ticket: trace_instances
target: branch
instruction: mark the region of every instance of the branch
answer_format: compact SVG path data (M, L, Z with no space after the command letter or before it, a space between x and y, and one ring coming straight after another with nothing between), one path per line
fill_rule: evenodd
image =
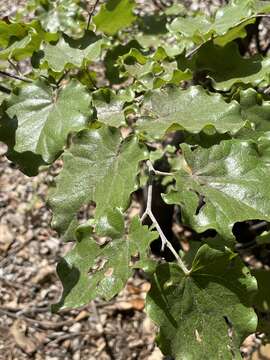
M155 169L154 168L150 160L149 161L148 159L146 163L150 171L151 172L155 174L156 175L167 176L171 176L174 174L172 173L159 171Z
M28 79L27 78L12 74L5 71L0 70L0 75L3 76L9 77L14 79L29 83L32 83L32 80Z
M154 173L154 175L158 173L164 175L173 175L170 173L165 173L159 172L153 168L153 166L150 161L146 161L150 172L148 189L146 209L141 218L141 222L143 222L148 215L154 226L158 232L160 236L162 244L162 248L161 249L163 252L166 245L172 253L176 259L179 266L184 273L185 275L189 275L191 271L187 269L184 263L172 245L166 237L161 228L152 211L152 199L153 187L152 183L153 175Z
M99 0L96 0L91 10L90 12L89 10L89 13L87 25L86 30L89 30L90 23L94 12L99 2Z

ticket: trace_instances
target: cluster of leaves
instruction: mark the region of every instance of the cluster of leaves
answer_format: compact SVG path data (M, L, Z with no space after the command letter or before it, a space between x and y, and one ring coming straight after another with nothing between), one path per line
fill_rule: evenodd
M261 317L258 325L256 312L265 316L269 310L266 286L269 276L266 270L250 272L236 252L235 224L250 221L270 222L270 101L268 94L270 78L270 56L250 53L247 40L251 28L258 42L258 24L270 11L270 1L236 0L218 9L214 15L194 14L178 4L146 14L133 0L109 0L102 4L94 3L95 15L79 0L33 0L27 5L35 17L26 23L23 12L14 19L0 19L0 76L6 79L0 84L0 140L8 145L7 157L30 177L47 168L59 158L63 160L63 167L48 198L53 215L52 224L64 241L75 241L74 247L59 263L57 269L63 285L63 296L53 310L82 306L98 296L109 300L123 288L134 269L142 269L150 279L151 289L147 297L146 311L160 328L157 341L164 354L180 359L240 359L240 345L247 335L256 331L267 331L267 326ZM188 253L173 251L177 261L167 262L152 255L150 245L159 236L166 247L172 239L166 239L151 209L151 193L156 184L163 189L162 200L174 208L177 221L191 229L199 241L190 241ZM128 216L134 194L143 188L148 189L147 210L143 218ZM80 210L90 205L94 210L83 223L79 218ZM257 240L262 247L270 241L267 231ZM154 225L149 228L143 221L148 214ZM23 71L25 62L29 66Z

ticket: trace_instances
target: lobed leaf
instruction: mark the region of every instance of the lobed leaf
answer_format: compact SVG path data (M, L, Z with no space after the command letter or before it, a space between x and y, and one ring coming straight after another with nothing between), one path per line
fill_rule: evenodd
M151 289L147 296L146 311L151 318L160 328L157 340L158 344L165 355L172 355L177 360L187 359L191 360L226 359L241 359L239 348L245 337L256 330L257 322L257 316L251 307L253 294L256 290L256 279L250 275L248 270L239 259L227 248L223 249L213 248L205 244L198 251L193 262L190 276L184 276L180 269L174 264L170 263L159 265L151 281Z
M265 180L270 176L269 157L265 149L261 148L254 142L241 140L227 140L208 149L198 148L193 151L186 145L181 146L186 166L175 175L176 181L176 188L164 197L167 203L181 205L183 221L200 233L208 229L214 229L225 238L233 238L232 230L234 223L253 219L270 220L270 188ZM269 140L266 145L269 149Z
M13 95L9 103L9 107L7 113L11 118L15 117L18 123L16 133L16 141L15 150L20 153L28 151L41 155L45 162L51 163L62 150L66 143L67 137L70 133L80 131L86 127L91 114L91 110L90 105L91 97L83 86L76 80L71 80L64 88L59 91L54 92L50 86L44 81L40 80L24 86L19 90L18 95Z
M136 262L132 264L132 256L139 254L142 258L148 252L149 246L152 241L157 238L157 233L149 230L147 226L142 226L140 221L136 216L132 221L127 235L119 234L119 237L112 240L104 246L99 246L91 236L91 232L79 227L77 231L78 240L74 247L59 263L57 269L58 275L63 284L63 293L60 302L54 306L54 310L77 307L88 304L91 300L97 297L101 297L109 300L120 291L121 291L129 277L132 275L132 269L136 267Z
M87 31L83 37L76 40L64 35L58 42L57 44L45 44L43 50L39 54L39 59L41 68L48 68L56 72L62 72L66 68L76 67L79 68L83 66L84 60L88 61L94 61L98 59L101 53L101 47L104 42L101 38L97 36L91 31Z
M174 87L170 87L159 90L154 90L146 94L144 102L141 111L142 116L140 120L137 124L139 130L147 133L150 137L161 138L167 131L186 130L192 133L198 133L203 130L215 130L221 133L226 133L235 134L240 128L244 126L245 122L241 115L241 110L240 105L233 101L229 104L225 102L220 94L209 94L201 86L192 86L186 90Z
M196 44L201 44L213 38L216 44L223 46L237 38L242 38L246 36L245 27L249 24L255 22L255 16L262 13L269 13L270 9L269 1L264 2L255 0L243 0L239 1L232 1L228 4L219 8L213 17L199 14L194 17L179 17L174 20L169 27L172 32L181 34L184 37L191 40Z
M63 157L64 163L63 169L57 179L57 186L51 195L49 200L53 211L53 227L57 229L67 241L74 239L74 230L77 225L76 214L82 205L88 204L93 200L96 204L96 219L106 215L107 211L112 208L126 209L129 203L130 194L136 190L137 185L136 180L139 162L147 158L147 154L144 148L139 145L136 137L131 137L126 139L122 139L120 131L114 128L109 128L103 127L97 130L88 130L83 132L76 137L70 149L65 152Z
M97 15L93 19L93 21L96 26L97 30L103 32L108 35L114 35L120 30L131 25L137 17L133 13L134 7L135 5L133 0L108 0L105 4L101 5L101 7Z
M256 55L249 58L241 57L238 47L236 43L231 43L222 48L210 42L202 46L202 47L193 58L191 67L194 71L205 75L211 79L213 83L213 87L217 90L224 91L230 90L233 85L238 83L251 84L258 87L264 81L268 82L270 74L270 58L264 58L260 55Z

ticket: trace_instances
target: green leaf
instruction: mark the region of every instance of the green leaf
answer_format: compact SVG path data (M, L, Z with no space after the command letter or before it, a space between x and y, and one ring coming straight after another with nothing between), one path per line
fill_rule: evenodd
M165 202L181 205L183 221L200 233L208 229L214 229L222 236L226 238L233 238L232 230L234 223L254 219L270 220L270 188L266 180L270 175L269 156L263 156L263 151L253 141L227 140L208 149L198 148L193 151L186 145L181 145L185 163L184 170L179 171L176 175L176 189L164 196Z
M14 150L15 140L15 136L17 125L16 119L12 119L8 117L5 111L6 110L3 104L0 108L0 141L6 144L8 147L7 153L5 155L9 160L17 165L22 172L29 176L34 176L38 174L39 167L42 165L46 165L40 155L33 154L32 152L26 151L28 152L19 153Z
M101 7L97 15L93 19L94 23L99 31L103 32L108 35L114 35L120 30L131 25L135 21L136 17L133 13L134 7L135 5L133 0L108 0L105 4L101 5Z
M25 24L15 23L8 23L3 20L0 20L0 32L1 36L0 39L0 43L1 47L7 47L11 38L15 38L19 39L22 38L27 35L27 28L23 25Z
M122 76L126 76L128 75L134 77L145 89L149 89L158 88L166 84L171 84L178 85L181 81L192 80L192 73L188 68L184 71L179 70L176 61L170 61L166 52L163 48L159 47L155 53L150 56L146 56L141 53L138 49L132 49L126 54L121 57L120 61L125 69Z
M239 348L245 337L256 330L257 322L257 317L251 306L252 296L256 290L256 280L243 265L239 258L227 248L222 250L212 248L204 244L199 250L193 262L192 271L189 276L184 276L180 269L174 264L165 264L159 265L151 282L151 289L147 297L146 312L160 328L158 339L158 344L165 355L172 355L177 360L187 359L191 360L226 359L242 359Z
M125 228L124 219L123 215L121 211L117 209L108 209L104 215L101 215L97 222L95 230L98 236L107 236L112 238L116 238L120 236L124 233Z
M229 4L219 8L213 17L202 15L200 14L194 17L179 17L174 20L169 27L169 28L173 33L180 34L185 38L191 40L196 44L200 44L206 42L214 37L215 44L216 43L223 46L237 38L242 38L246 36L245 27L249 24L255 22L255 16L260 13L269 12L269 1L264 7L261 1L240 0L242 1L231 1Z
M218 46L211 43L207 43L199 50L192 60L193 66L193 70L200 73L203 73L212 79L214 88L218 90L225 91L229 90L233 85L239 83L250 84L258 86L265 80L268 81L270 74L270 58L264 58L260 55L256 55L249 58L245 58L240 55L237 44L231 43L223 47Z
M79 5L83 5L80 0L59 0L55 1L45 0L35 0L33 5L28 11L30 12L34 10L36 15L40 19L42 25L47 31L52 32L62 31L66 32L70 34L78 34L82 33L82 29L85 24L85 19L83 15L83 8Z
M91 113L90 103L91 97L87 92L85 87L80 84L77 80L71 80L64 88L55 93L48 84L40 80L26 85L19 90L19 94L12 96L7 112L10 117L16 117L18 122L18 127L16 131L16 143L15 150L19 152L29 151L41 155L45 162L52 162L61 151L66 143L67 136L72 132L80 131L86 127Z
M133 100L134 94L130 91L121 91L117 94L113 91L108 88L103 88L93 93L93 103L96 109L97 113L97 120L109 126L118 127L125 125L125 121L124 106L125 103Z
M34 20L30 23L21 25L22 29L19 39L15 36L19 34L15 33L20 29L15 28L15 24L9 24L14 26L10 28L11 32L10 37L8 44L8 47L4 49L0 50L0 60L14 59L18 61L32 56L33 53L39 49L40 45L43 40L46 42L51 41L56 41L58 38L58 34L54 33L47 33L43 30L38 22ZM7 40L7 36L4 36L4 44ZM15 32L14 37L12 36L12 32ZM9 31L8 27L5 32ZM0 25L0 31L1 29L1 23Z
M72 147L64 153L64 167L57 179L57 189L51 194L50 201L53 212L53 226L63 235L65 240L72 240L75 227L77 223L76 214L82 205L88 204L93 200L96 204L96 219L106 215L107 211L112 208L118 208L123 211L128 207L130 195L137 187L136 177L138 172L138 165L140 161L147 158L147 154L144 148L139 145L136 137L131 137L123 140L119 130L112 128L103 127L97 130L84 131L75 138Z
M150 92L145 96L145 100L141 110L142 118L138 123L138 129L146 133L150 136L156 138L161 138L166 132L184 129L192 133L197 133L203 130L208 130L212 132L216 130L221 133L228 132L232 134L236 133L245 123L241 115L241 110L240 105L233 101L229 104L224 101L221 95L217 94L209 94L201 86L192 86L186 90L182 90L179 88L171 87L160 90L155 90Z
M239 102L241 106L243 115L251 124L253 129L256 130L255 133L258 137L261 134L266 131L270 131L270 101L265 101L261 94L257 93L254 89L250 88L250 89L240 91L239 98Z
M79 68L83 66L84 60L88 61L94 61L98 59L101 53L101 49L103 42L101 38L96 36L93 32L87 31L83 37L75 40L64 35L55 45L49 44L45 44L44 49L40 53L39 57L42 68L49 68L55 72L62 72L66 68L70 68L75 67Z
M127 235L122 234L105 245L99 246L91 236L90 232L83 232L73 249L64 257L58 265L57 270L59 277L63 284L63 292L62 297L59 303L54 305L54 310L77 307L88 304L91 300L97 297L101 297L109 300L120 291L121 291L129 277L132 275L132 269L137 267L135 262L133 265L130 258L139 254L142 258L147 253L151 242L158 237L157 232L151 232L147 226L142 226L139 219L136 216L132 221ZM77 232L80 231L80 227Z
M117 61L120 57L127 53L133 48L140 49L140 46L138 42L134 40L130 40L127 44L124 45L118 44L107 51L104 60L106 78L108 79L111 84L118 84L126 80L126 78L124 77L120 77L119 69L119 65Z

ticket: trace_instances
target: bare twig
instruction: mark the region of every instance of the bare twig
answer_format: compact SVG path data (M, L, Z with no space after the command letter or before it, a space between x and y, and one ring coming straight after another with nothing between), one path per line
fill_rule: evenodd
M29 83L32 83L32 80L28 79L24 77L12 74L5 71L0 70L0 75L3 76L9 77L14 79Z
M95 10L99 2L99 0L96 0L94 4L89 12L87 25L86 30L89 30L90 23L94 12L95 12Z
M154 226L158 232L160 236L162 244L162 252L164 249L166 245L172 253L176 259L179 266L186 276L190 274L190 270L188 270L184 263L170 242L166 237L161 228L152 211L152 194L153 190L152 179L152 174L157 174L157 172L153 167L150 161L148 161L147 164L150 172L148 188L147 201L146 209L141 218L141 222L143 222L148 215ZM163 174L164 175L171 175L171 173L166 173L158 172Z
M149 159L146 163L150 171L151 173L152 171L155 175L168 176L172 176L173 174L174 173L165 172L154 169L154 168L150 160Z
M66 71L65 71L58 80L56 84L56 87L59 87L60 84L63 79L69 74L70 70L70 69Z
M267 230L269 227L269 223L266 221L261 221L261 222L251 225L249 229L250 231L254 231L254 232L262 230Z

